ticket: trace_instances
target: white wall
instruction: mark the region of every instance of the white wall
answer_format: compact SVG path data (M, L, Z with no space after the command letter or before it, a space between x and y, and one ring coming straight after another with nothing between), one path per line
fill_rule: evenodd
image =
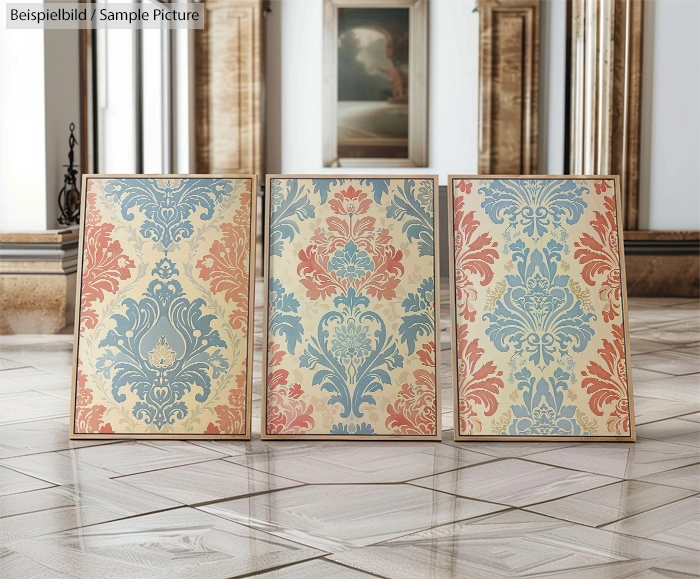
M47 227L46 204L45 123L44 108L45 93L44 62L44 31L6 29L6 9L4 1L0 9L0 231L43 230Z
M644 35L640 193L640 228L658 230L700 230L700 2L692 0L659 0L645 3L645 30Z
M323 0L277 0L272 2L272 12L267 18L267 172L272 173L337 173L339 169L323 167L322 146ZM432 0L429 12L429 166L417 170L421 173L440 175L441 183L445 183L448 173L473 173L477 171L478 139L478 14L474 12L474 0ZM417 173L415 168L395 168L382 171L388 173ZM343 173L366 172L366 169L342 168Z
M0 232L43 230L56 227L58 193L63 184L64 164L68 163L69 122L76 122L76 137L80 142L79 35L78 30L6 30L6 1L2 3L0 19ZM75 151L75 162L80 163L79 145Z

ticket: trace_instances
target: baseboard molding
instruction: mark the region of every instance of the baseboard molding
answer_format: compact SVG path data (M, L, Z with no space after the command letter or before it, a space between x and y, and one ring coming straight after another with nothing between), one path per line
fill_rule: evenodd
M700 297L700 231L639 231L625 231L625 258L627 278L627 289L629 297L679 297L696 298Z

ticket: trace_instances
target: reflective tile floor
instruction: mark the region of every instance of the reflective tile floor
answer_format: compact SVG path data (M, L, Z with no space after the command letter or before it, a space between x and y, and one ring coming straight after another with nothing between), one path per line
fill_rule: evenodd
M68 442L67 437L72 336L0 336L0 578L210 578L243 577L316 579L496 577L648 578L700 576L700 322L698 301L677 299L631 299L632 355L638 443L458 443L452 442L448 316L443 321L442 347L444 418L444 443L261 442L257 433L252 442ZM254 427L259 434L261 378L256 367ZM258 333L256 360L260 363L260 337Z

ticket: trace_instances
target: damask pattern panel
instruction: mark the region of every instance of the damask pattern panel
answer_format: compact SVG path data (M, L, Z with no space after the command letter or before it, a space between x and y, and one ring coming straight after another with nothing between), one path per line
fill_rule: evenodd
M439 320L437 234L437 180L433 177L386 178L269 176L268 180L266 272L267 276L263 371L265 376L262 438L381 438L440 439L440 401L437 381L436 324Z
M450 176L452 297L455 410L455 436L456 440L548 438L633 441L635 437L630 377L630 363L619 189L616 177L582 177L480 178Z
M255 177L170 176L142 177L86 176L83 183L83 207L74 362L71 431L72 438L250 438L254 277L250 274L254 258L251 241L255 239Z

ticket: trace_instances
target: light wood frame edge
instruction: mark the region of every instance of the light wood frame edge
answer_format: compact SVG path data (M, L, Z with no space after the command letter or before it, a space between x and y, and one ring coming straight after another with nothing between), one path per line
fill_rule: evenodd
M433 220L434 230L434 263L433 272L435 279L435 334L436 346L435 361L436 435L346 435L314 434L279 435L267 434L266 424L267 410L267 354L269 311L268 301L269 289L269 266L270 259L269 244L266 244L264 255L263 313L262 344L262 396L261 419L261 440L327 440L380 441L385 440L409 442L433 441L439 443L442 439L442 408L441 403L439 338L440 336L439 257L439 217L438 213L439 197L439 176L432 175L340 174L311 174L307 175L291 174L267 174L266 179L264 224L265 222L265 239L269 240L269 222L271 210L271 180L276 179L388 179L392 180L413 179L432 180L434 188L433 196L434 210Z
M256 245L255 238L257 222L257 177L252 174L152 174L141 175L107 174L83 174L82 179L80 224L79 231L78 263L76 273L76 291L71 389L70 408L69 439L74 440L84 439L125 440L250 440L252 433L252 394L254 361L253 357L254 341L254 328L255 306L255 262ZM87 183L89 179L137 179L140 178L156 179L163 178L208 178L212 179L251 180L251 210L249 270L253 272L249 277L249 299L246 374L246 402L245 435L221 434L213 435L203 434L199 435L185 434L127 434L75 433L75 419L78 361L78 344L80 325L81 297L83 265L84 258L83 249L85 226Z
M636 441L636 429L635 425L631 359L624 250L623 227L624 216L621 209L621 193L618 175L461 175L449 174L448 179L448 204L450 247L449 263L450 267L450 292L452 339L451 345L452 349L454 424L454 441L489 442L498 441L513 442L552 441L560 442L573 441L598 442L617 442L630 443ZM623 318L630 429L630 436L523 436L501 435L460 435L459 430L459 419L456 330L455 261L453 210L454 204L454 183L456 179L473 180L516 179L539 179L590 180L597 179L615 181L616 209L616 218L620 267L621 293L621 310Z

